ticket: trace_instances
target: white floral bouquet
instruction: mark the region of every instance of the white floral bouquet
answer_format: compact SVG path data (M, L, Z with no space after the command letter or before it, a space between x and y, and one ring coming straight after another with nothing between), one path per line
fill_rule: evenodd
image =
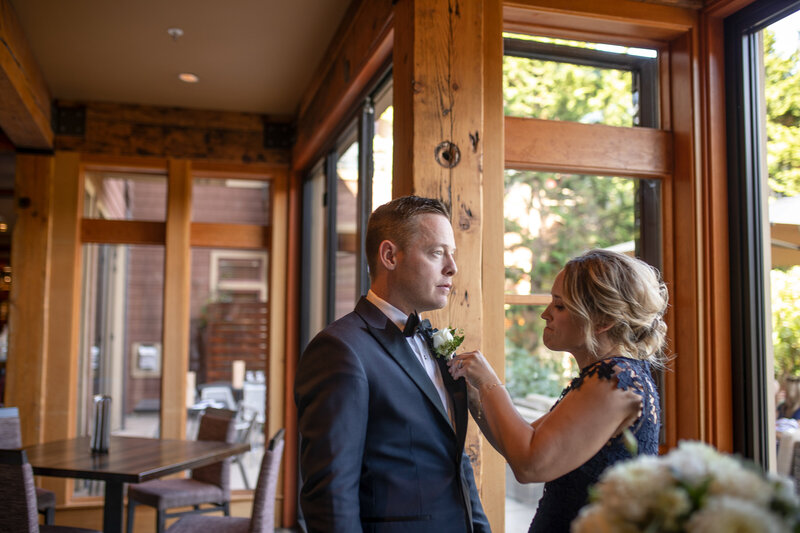
M450 327L446 327L440 330L435 330L432 335L432 343L434 351L437 357L441 357L447 359L451 358L464 339L464 334L463 330Z
M604 472L599 481L590 491L590 504L582 509L572 525L572 533L680 532L691 533L733 532L742 533L776 533L800 531L797 497L792 479L770 473L765 475L755 464L716 451L713 447L699 442L685 441L664 456L642 456L618 463Z

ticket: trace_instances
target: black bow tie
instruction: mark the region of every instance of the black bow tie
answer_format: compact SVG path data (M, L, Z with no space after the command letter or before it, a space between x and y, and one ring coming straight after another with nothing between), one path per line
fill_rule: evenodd
M417 312L416 311L409 315L404 328L403 333L406 337L412 336L419 332L424 333L432 328L429 319L421 320Z

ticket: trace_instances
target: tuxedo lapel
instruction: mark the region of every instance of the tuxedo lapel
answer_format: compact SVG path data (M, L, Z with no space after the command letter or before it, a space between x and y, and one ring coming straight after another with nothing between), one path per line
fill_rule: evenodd
M449 419L436 389L412 350L403 334L379 309L362 297L358 303L355 310L364 321L370 333L405 372L435 407L450 426Z
M450 374L445 359L436 356L436 361L439 366L445 387L452 399L452 404L454 412L455 428L458 446L458 450L463 450L467 430L468 416L468 405L466 383L464 379L454 380Z

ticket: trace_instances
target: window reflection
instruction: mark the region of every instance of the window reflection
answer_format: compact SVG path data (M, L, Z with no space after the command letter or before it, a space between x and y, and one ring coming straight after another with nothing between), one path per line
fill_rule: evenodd
M83 248L83 285L79 365L78 410L78 435L88 435L92 416L92 397L98 394L110 395L112 401L111 427L113 435L158 437L159 428L161 380L164 265L164 248L160 246L109 244L85 244ZM78 481L75 486L77 495L101 494L97 482Z

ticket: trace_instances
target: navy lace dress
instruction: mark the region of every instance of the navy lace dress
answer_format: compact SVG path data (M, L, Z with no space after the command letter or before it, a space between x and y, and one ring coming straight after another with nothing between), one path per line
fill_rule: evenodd
M569 532L571 523L576 517L581 507L588 503L588 488L596 482L607 467L617 462L632 457L624 446L622 434L610 440L595 456L578 468L552 481L545 483L543 494L528 533L550 533ZM583 369L562 392L559 402L571 391L580 388L584 380L595 375L602 379L610 380L615 379L615 365L618 389L633 390L643 397L642 414L630 429L638 442L638 449L640 454L657 454L660 418L660 403L648 362L622 357L616 357L599 361Z

